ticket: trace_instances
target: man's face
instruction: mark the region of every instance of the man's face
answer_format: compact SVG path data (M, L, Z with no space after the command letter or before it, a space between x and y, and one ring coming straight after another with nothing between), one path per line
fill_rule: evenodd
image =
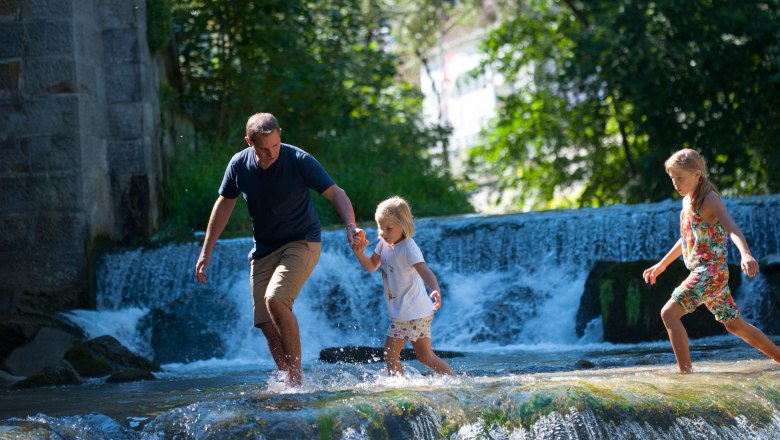
M245 138L249 146L253 148L258 165L264 170L270 167L278 159L280 148L280 134L278 130L274 130L273 132L267 135L255 134L253 141L246 137Z

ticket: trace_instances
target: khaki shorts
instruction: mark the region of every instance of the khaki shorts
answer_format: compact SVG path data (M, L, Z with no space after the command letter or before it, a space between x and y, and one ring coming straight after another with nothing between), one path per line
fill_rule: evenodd
M257 327L271 320L266 304L266 300L271 298L284 304L292 310L293 304L320 257L321 242L296 241L287 244L268 255L258 260L250 259L251 269L250 281L252 288L254 319L254 326Z

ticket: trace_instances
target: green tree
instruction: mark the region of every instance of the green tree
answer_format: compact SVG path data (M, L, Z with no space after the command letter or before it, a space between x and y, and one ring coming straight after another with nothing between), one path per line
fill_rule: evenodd
M472 172L498 176L496 187L517 190L517 206L541 208L655 201L672 196L673 190L663 170L663 161L675 150L686 147L699 149L709 161L713 179L726 194L753 194L779 191L780 151L780 111L775 104L780 98L780 10L778 1L694 1L664 0L574 1L530 0L521 2L484 44L490 61L517 89L504 98L497 118L487 131L488 141L472 150L471 161Z
M183 101L186 112L195 118L198 131L204 135L206 146L187 154L167 186L167 194L181 189L201 187L200 179L208 178L206 189L196 190L191 199L169 207L171 221L186 228L204 229L225 166L232 154L245 147L243 128L248 116L258 111L269 111L275 114L283 127L283 141L302 147L317 157L338 184L350 195L359 220L372 220L376 203L391 194L406 196L419 216L440 215L473 211L464 192L443 171L433 166L427 151L436 141L436 128L425 128L421 122L421 95L409 85L397 81L396 60L386 49L389 33L387 12L379 3L356 0L268 0L261 2L246 0L193 0L176 2L174 9L174 23L184 87ZM328 203L320 197L314 199L324 224L340 221ZM246 223L231 222L231 228L249 227Z

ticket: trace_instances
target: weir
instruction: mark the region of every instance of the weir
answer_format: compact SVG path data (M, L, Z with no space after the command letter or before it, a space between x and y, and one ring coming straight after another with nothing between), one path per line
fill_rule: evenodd
M600 342L597 330L580 338L575 334L575 318L586 276L598 260L626 261L661 258L677 240L680 202L669 201L653 204L523 214L419 219L415 238L443 288L445 305L434 315L433 348L463 352L465 357L449 359L458 377L433 376L416 361L405 362L405 377L387 377L382 364L327 364L317 360L321 348L355 345L382 346L387 323L380 276L362 271L348 247L342 230L324 232L322 258L295 305L302 333L304 382L299 388L285 389L258 330L252 328L247 256L251 239L220 240L214 251L207 286L197 284L193 273L201 242L119 250L105 254L98 264L98 311L75 311L67 315L93 336L110 333L135 350L164 363L157 381L0 392L0 437L155 439L160 438L327 438L342 439L397 438L432 439L774 439L780 430L780 367L731 335L690 341L696 372L679 376L668 341L620 345ZM725 200L759 261L780 252L780 195ZM735 297L747 316L755 303L758 281L744 281ZM373 244L376 230L366 227ZM739 255L730 247L731 263Z
M552 211L496 216L475 216L419 219L415 238L444 291L444 306L436 315L433 328L435 348L464 351L493 347L548 344L578 344L574 320L585 280L592 265L599 260L626 261L661 258L679 238L679 200L661 203L588 209ZM154 355L151 338L171 339L144 321L144 315L156 309L192 328L171 328L177 338L187 338L186 332L206 338L218 354L203 352L195 357L183 353L158 360L171 362L217 357L231 359L256 357L264 341L252 327L247 255L252 246L250 238L222 240L215 246L206 286L196 283L193 273L201 242L173 244L157 248L139 248L108 253L99 261L97 312L84 312L84 326L90 322L116 327L120 340L146 355ZM382 345L386 322L380 275L363 272L349 249L343 231L323 231L323 256L295 305L304 343L304 360L314 360L322 348L343 345ZM725 200L726 207L745 234L756 259L780 253L780 195ZM128 310L129 323L104 312ZM370 250L376 244L375 229L366 226ZM738 264L739 255L732 243L729 250L730 262ZM270 357L263 353L262 362L270 363Z

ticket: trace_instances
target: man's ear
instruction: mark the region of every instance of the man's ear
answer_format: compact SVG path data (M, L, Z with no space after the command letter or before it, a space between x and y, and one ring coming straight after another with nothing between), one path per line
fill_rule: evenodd
M245 140L250 148L252 145L252 141L248 138L250 137L245 136Z

